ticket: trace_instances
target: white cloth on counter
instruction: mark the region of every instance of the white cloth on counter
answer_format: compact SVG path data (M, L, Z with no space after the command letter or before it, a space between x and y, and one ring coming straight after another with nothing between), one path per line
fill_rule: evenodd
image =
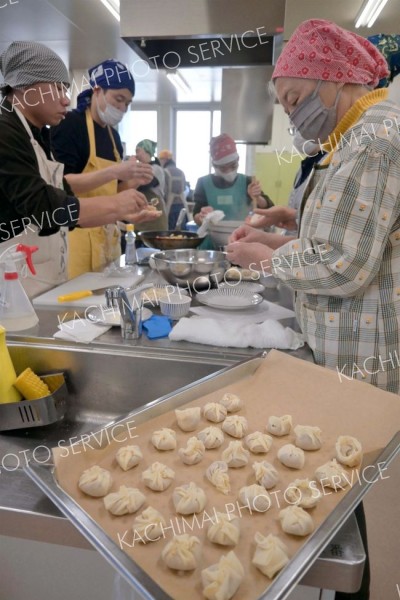
M63 322L58 325L59 330L54 334L53 338L83 343L89 343L110 329L112 325L104 325L95 323L83 318L81 319L75 319Z
M291 310L269 301L264 300L259 305L237 311L217 309L206 306L201 306L191 307L191 312L199 316L209 318L213 318L217 320L232 320L234 315L234 321L241 324L260 323L268 319L280 320L281 319L294 317L295 313Z
M279 322L270 319L258 324L252 323L244 325L236 320L230 321L199 317L181 318L169 334L169 338L173 341L186 341L223 347L230 347L243 348L250 347L262 349L266 348L287 349L295 350L305 345L302 336L291 329L283 327Z

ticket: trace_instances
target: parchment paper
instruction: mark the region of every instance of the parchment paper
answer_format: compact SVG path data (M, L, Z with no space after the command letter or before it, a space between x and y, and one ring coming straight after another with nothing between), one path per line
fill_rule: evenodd
M134 433L139 437L125 441L121 445L138 444L145 456L136 468L123 473L113 458L121 443L113 441L102 450L92 450L77 446L68 453L66 448L54 450L57 477L60 485L114 540L176 600L187 600L189 588L192 600L202 599L201 570L215 563L232 549L243 563L246 576L234 598L242 600L255 600L272 582L251 564L255 549L254 535L257 530L264 535L271 533L278 534L288 547L291 557L308 539L283 534L278 519L279 510L287 505L282 494L287 486L297 478L308 477L312 479L316 468L335 456L334 446L338 435L353 435L361 441L364 451L364 465L370 463L398 430L400 423L400 397L357 381L340 382L336 373L277 351L272 350L254 374L183 406L202 406L209 401L217 401L226 392L234 392L242 398L245 407L235 414L247 417L249 425L248 433L258 430L264 431L269 415L292 414L293 424L318 425L323 431L323 445L320 451L306 453L305 467L301 470L293 470L281 465L276 456L278 450L282 445L294 442L294 434L274 439L270 453L257 455L251 454L248 465L238 469L229 469L231 493L226 496L216 490L205 477L205 471L210 463L221 458L222 452L233 438L225 434L225 441L219 449L207 450L204 459L195 466L184 466L176 451L158 452L149 441L153 431L162 427L169 427L177 431L178 449L186 444L187 439L206 427L213 424L202 418L197 431L185 433L178 428L173 410L139 425ZM89 498L78 489L77 482L83 470L96 464L111 470L114 482L111 491L116 491L121 484L139 488L146 495L146 501L137 514L150 505L160 511L172 528L165 530L165 539L144 545L136 542L132 549L123 543L133 544L133 534L131 530L135 515L114 517L105 510L102 499ZM279 470L281 481L271 490L272 508L264 513L251 513L245 508L239 508L238 491L242 486L256 483L251 464L262 459L271 462ZM194 571L177 573L165 566L160 557L162 550L176 532L199 536L202 542L203 554L199 567ZM240 516L241 534L239 543L235 548L218 546L208 541L206 534L211 519L215 520L214 510ZM205 512L194 517L176 515L172 501L174 487L193 481L205 490L207 497ZM145 487L141 480L141 473L156 460L173 468L177 476L171 486L164 492L154 492ZM310 511L317 528L347 492L334 492L328 488L318 506ZM353 485L358 485L358 480L354 469ZM348 469L350 480L352 471Z

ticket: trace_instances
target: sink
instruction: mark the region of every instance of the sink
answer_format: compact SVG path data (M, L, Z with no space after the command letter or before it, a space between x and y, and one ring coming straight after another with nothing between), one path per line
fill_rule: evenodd
M68 347L54 347L42 345L17 345L9 345L10 354L18 374L28 367L38 374L63 371L66 377L68 391L67 410L64 419L53 424L34 428L0 432L0 458L3 467L10 471L24 464L31 456L39 462L50 458L50 449L59 443L63 445L76 441L83 434L97 431L105 424L127 414L131 411L223 368L224 364L219 361L214 362L187 356L178 356L171 352L151 353L133 349L127 350L105 349L101 352L86 348Z

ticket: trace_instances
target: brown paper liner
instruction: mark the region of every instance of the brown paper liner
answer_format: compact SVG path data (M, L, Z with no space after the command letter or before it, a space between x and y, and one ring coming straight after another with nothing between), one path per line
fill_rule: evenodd
M102 450L92 450L87 447L61 448L54 451L57 478L60 485L107 533L120 546L118 534L128 543L134 542L131 530L135 515L114 517L105 510L102 499L88 497L78 489L77 482L83 470L96 464L112 471L113 483L111 491L116 491L122 484L140 489L146 496L146 502L139 510L137 515L150 505L160 511L173 529L165 529L165 538L143 545L137 541L132 549L122 543L122 548L138 564L175 600L186 600L189 592L192 600L202 599L201 570L218 561L221 555L233 550L244 565L245 577L234 597L241 600L252 600L258 598L272 582L250 563L255 551L254 532L278 534L287 546L291 557L308 540L283 533L278 518L279 509L288 506L282 495L287 486L297 478L314 478L315 469L335 456L334 446L338 435L352 435L361 441L364 451L363 465L368 465L387 444L399 428L400 418L400 402L398 396L356 381L340 381L336 373L277 351L271 351L254 374L182 406L203 406L206 402L219 400L226 391L238 394L244 402L244 408L235 414L246 416L249 425L248 433L259 430L264 432L269 415L291 414L294 424L315 425L322 429L323 443L321 450L306 453L305 467L300 470L288 469L277 460L277 451L282 445L294 442L294 433L274 439L271 450L267 454L251 455L247 466L229 471L232 492L226 496L216 490L204 476L209 463L221 459L222 452L233 438L225 434L225 441L219 449L207 450L202 461L194 466L183 465L176 451L159 452L153 447L150 440L153 431L162 427L173 428L177 434L177 449L185 445L188 438L209 425L222 426L202 419L195 432L182 432L177 425L173 410L139 425L134 431L134 418L130 419L129 431L120 435L122 442L113 441ZM267 512L250 514L248 510L239 508L238 493L242 486L256 483L251 463L262 460L270 461L280 472L280 482L270 491L273 506ZM189 572L175 572L166 567L160 557L162 550L176 532L193 534L201 539L203 552L202 559L197 569ZM241 533L239 544L235 547L218 546L207 540L206 531L215 515L213 511L228 512L240 517ZM174 487L193 481L205 490L207 497L205 512L197 515L197 520L190 516L183 517L175 513L172 498ZM177 477L165 492L152 492L141 482L141 474L153 461L159 461L174 469ZM320 503L310 511L317 529L350 488L337 492L327 489ZM137 467L125 472L115 462L115 453L121 445L138 444L144 457ZM357 470L353 471L353 484L358 485ZM347 469L351 478L352 469ZM135 439L128 436L137 435Z

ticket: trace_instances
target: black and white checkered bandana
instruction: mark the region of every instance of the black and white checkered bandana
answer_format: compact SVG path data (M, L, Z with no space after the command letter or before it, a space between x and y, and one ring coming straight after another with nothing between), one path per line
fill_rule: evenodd
M0 70L4 78L4 82L0 83L1 86L9 86L13 88L20 88L41 82L50 83L62 83L69 86L69 77L67 69L60 57L48 47L42 44L34 42L16 41L11 44L0 56Z

